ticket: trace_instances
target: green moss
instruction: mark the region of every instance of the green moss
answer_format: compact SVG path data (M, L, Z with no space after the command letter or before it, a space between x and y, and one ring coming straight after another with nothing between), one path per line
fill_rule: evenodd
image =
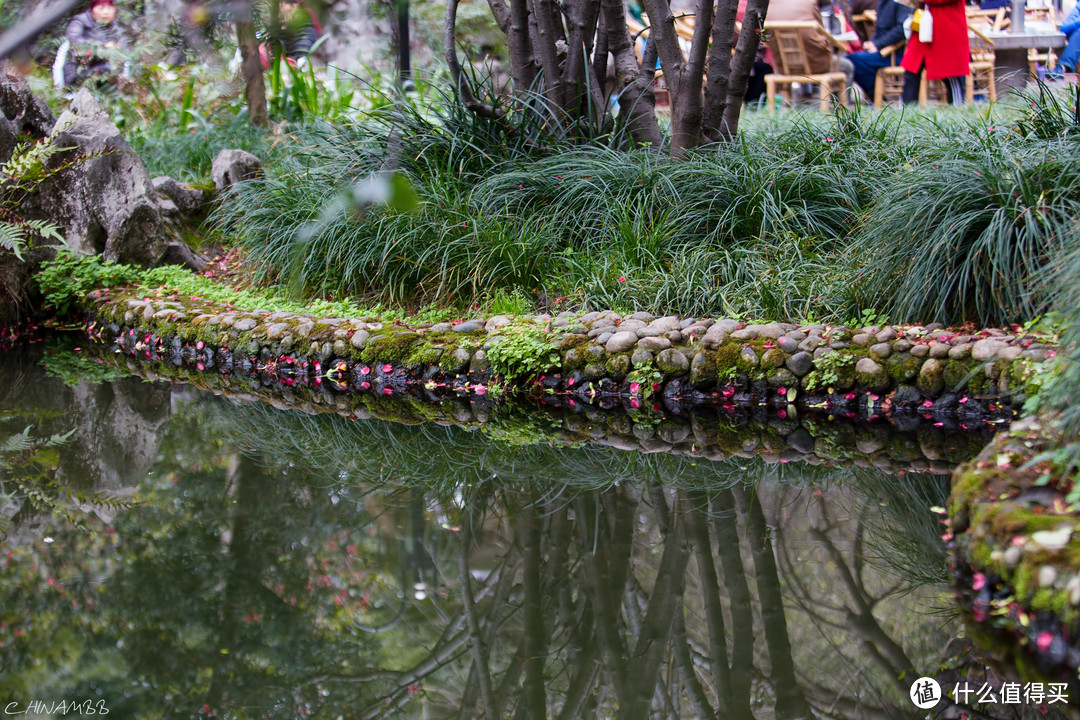
M740 372L747 372L754 367L740 357L741 345L736 342L725 342L715 351L706 353L706 372L711 371L720 385L732 383Z
M886 359L885 364L888 373L895 383L900 384L907 383L917 377L921 364L921 360L907 353L897 353Z
M395 364L403 364L413 351L413 345L419 340L419 335L395 328L391 328L372 335L360 355L361 360L368 363L381 362Z

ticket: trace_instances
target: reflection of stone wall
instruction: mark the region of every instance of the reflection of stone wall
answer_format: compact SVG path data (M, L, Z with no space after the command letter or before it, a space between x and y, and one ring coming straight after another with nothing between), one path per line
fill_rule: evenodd
M17 411L16 421L9 431L17 431L30 424L35 438L74 432L58 450L59 462L56 480L84 494L101 493L108 498L125 499L132 495L156 459L161 431L171 415L170 399L171 391L167 386L152 386L133 378L100 384L86 380L71 388L56 378L43 378L39 369L29 367L29 361L19 362L8 358L0 366L0 387L7 389L0 405ZM96 507L93 511L107 520L112 515L106 507ZM37 523L30 513L26 519L32 528ZM21 535L17 527L12 529L13 538Z
M520 412L495 412L496 405L507 402L469 391L466 380L432 391L419 382L398 382L397 369L374 368L367 376L378 392L357 392L348 385L325 381L312 388L286 384L253 366L246 371L237 366L227 373L187 363L177 364L137 354L124 357L107 346L94 345L102 360L132 374L154 381L184 382L240 402L265 402L279 409L298 410L307 414L332 413L353 420L374 418L407 424L437 423L445 425L483 426L488 435L514 444L540 442L562 445L595 445L642 453L667 453L719 461L737 457L761 458L770 463L806 462L815 465L873 467L889 471L949 473L984 447L996 425L981 422L962 429L953 418L948 423L914 417L892 422L853 414L848 419L809 409L792 412L766 407L700 408L658 411L634 409L629 403L600 397L591 401L555 394L542 396Z
M657 318L642 312L624 318L612 312L512 318L500 316L463 322L409 326L372 319L321 318L285 312L240 311L217 303L174 298L153 300L126 289L94 291L83 303L91 317L106 328L103 337L136 357L227 373L262 373L292 389L317 388L324 380L356 392L390 395L411 385L434 392L461 388L483 395L500 371L495 352L500 343L516 341L518 357L533 353L531 371L504 384L508 393L567 396L570 402L625 402L634 410L662 401L672 413L690 406L811 408L842 416L924 415L939 422L944 415L960 424L976 423L999 412L1010 418L1022 404L1036 366L1053 352L1040 338L993 329L964 333L935 326L850 328L782 323L751 325L731 319Z

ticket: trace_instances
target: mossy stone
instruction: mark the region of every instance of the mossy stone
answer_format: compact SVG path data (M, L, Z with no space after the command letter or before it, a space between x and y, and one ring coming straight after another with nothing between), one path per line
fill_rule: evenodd
M921 393L925 395L932 396L936 395L942 391L945 385L944 374L944 366L941 360L934 358L929 358L923 362L920 369L916 385Z
M587 380L596 380L603 377L605 374L605 370L604 365L597 363L588 363L583 370L583 377Z
M887 388L890 382L889 376L884 368L872 359L864 357L858 361L855 367L856 381L859 386L874 391L881 391Z
M778 368L784 365L787 358L787 355L781 350L777 348L773 348L765 351L761 358L761 364L764 366L770 366Z
M616 354L609 357L605 366L608 372L613 378L620 379L626 376L631 370L631 357L627 354Z
M678 377L687 374L690 368L690 363L684 354L672 348L669 348L659 353L656 358L656 364L661 373L668 377Z
M690 374L689 379L692 385L698 389L702 389L710 385L714 382L715 375L710 370L707 360L707 354L703 351L699 351L692 359L690 365Z
M639 348L640 349L635 350L631 356L631 362L634 368L638 368L650 365L653 363L653 354L647 350Z
M769 370L766 376L766 380L770 388L789 387L797 384L798 380L792 372L785 368L774 368Z
M917 377L921 365L920 360L906 352L899 352L889 356L885 363L886 368L889 375L896 383L907 383Z

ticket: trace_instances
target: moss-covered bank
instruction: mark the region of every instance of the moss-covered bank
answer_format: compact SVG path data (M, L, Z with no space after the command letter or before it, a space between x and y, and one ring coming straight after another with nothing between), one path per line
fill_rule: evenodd
M1057 474L1042 453L1050 447L1052 430L1035 418L1026 418L999 434L974 460L958 469L954 475L945 539L952 545L957 591L974 637L993 652L1008 657L1029 679L1058 678L1073 683L1072 692L1080 690L1077 680L1080 661L1080 519L1074 497L1074 480Z
M228 373L259 373L285 385L301 387L331 382L355 391L389 394L416 382L434 392L445 389L482 393L495 389L513 394L564 395L585 399L609 397L625 399L633 410L661 399L671 411L683 406L810 408L848 416L924 415L931 419L951 418L963 423L1015 415L1036 381L1038 366L1054 351L1037 337L994 329L966 332L930 326L848 328L813 324L749 324L732 319L656 318L644 312L623 317L611 311L526 317L497 316L450 323L407 325L374 318L321 318L289 312L244 311L196 298L143 296L137 288L95 289L80 301L91 333L128 353L163 362Z

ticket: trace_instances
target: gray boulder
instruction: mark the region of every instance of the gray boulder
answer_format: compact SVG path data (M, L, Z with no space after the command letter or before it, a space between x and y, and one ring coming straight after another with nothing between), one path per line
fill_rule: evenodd
M220 191L238 182L257 177L262 171L262 164L258 157L246 151L237 149L224 149L212 160L211 175L216 189Z
M80 89L71 105L56 122L57 145L74 150L53 157L52 162L73 162L72 166L44 180L19 210L24 217L47 219L57 223L70 246L84 253L100 253L107 260L151 266L160 261L167 247L157 200L157 195L146 168L87 89Z

